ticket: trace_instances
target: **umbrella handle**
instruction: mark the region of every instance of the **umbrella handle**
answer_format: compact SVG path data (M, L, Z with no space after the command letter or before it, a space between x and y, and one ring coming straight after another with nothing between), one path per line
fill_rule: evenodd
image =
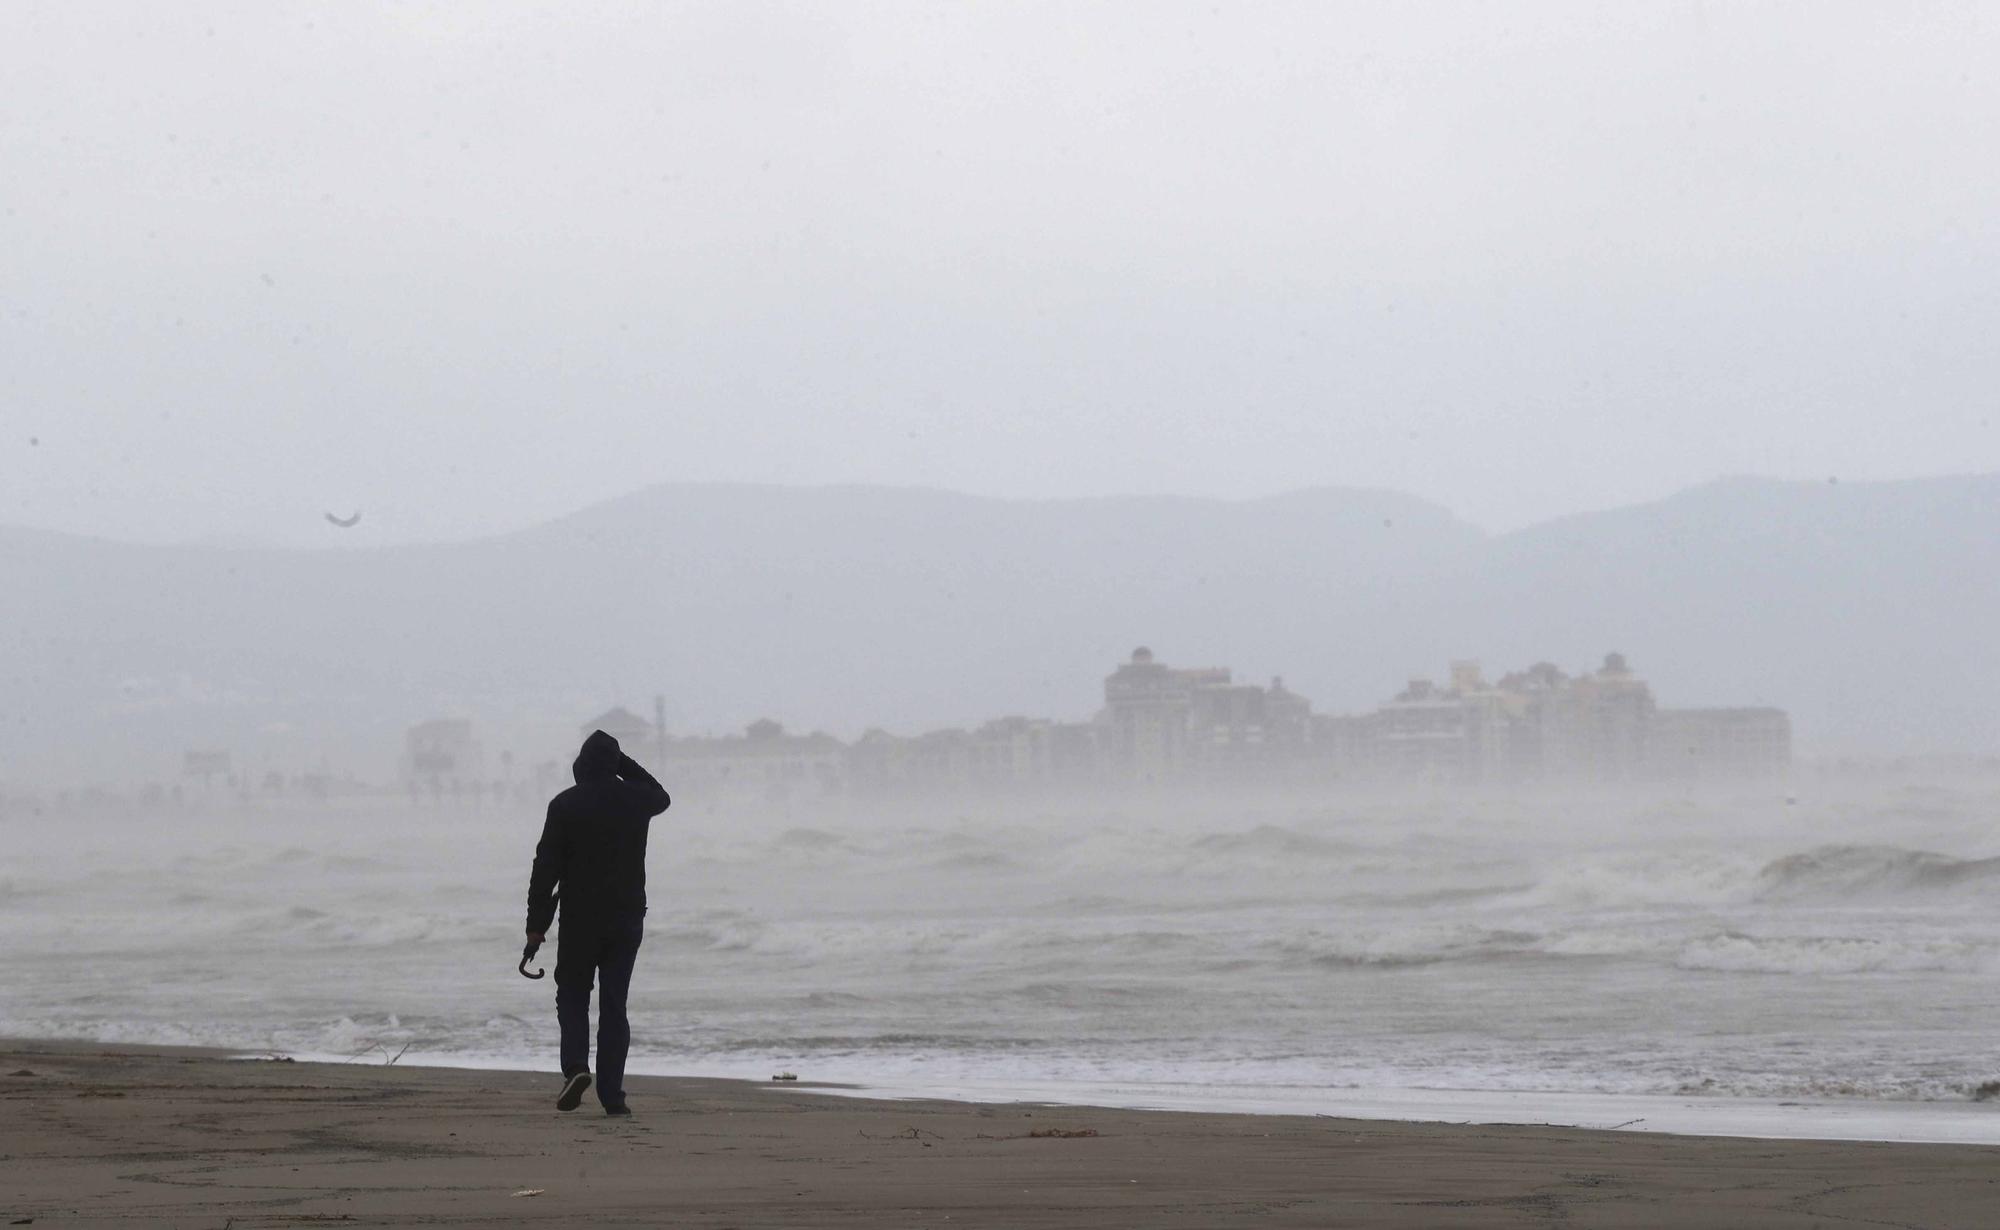
M544 971L538 969L532 972L527 969L527 962L534 958L541 945L541 940L530 939L525 946L517 970L523 977L531 979L540 979L545 976ZM558 892L552 895L551 907L560 902L561 893Z

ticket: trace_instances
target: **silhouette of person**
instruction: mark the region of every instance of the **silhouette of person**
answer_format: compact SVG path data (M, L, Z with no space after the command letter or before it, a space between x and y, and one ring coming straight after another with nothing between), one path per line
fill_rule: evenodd
M657 780L621 749L614 737L599 729L586 738L572 768L576 784L552 798L535 856L528 890L527 939L541 944L561 902L555 976L563 1085L556 1107L567 1112L576 1108L591 1085L589 1038L590 997L594 980L600 980L597 1044L597 1097L608 1115L629 1115L622 1083L630 1036L625 1003L643 933L646 841L651 818L669 808L670 796Z

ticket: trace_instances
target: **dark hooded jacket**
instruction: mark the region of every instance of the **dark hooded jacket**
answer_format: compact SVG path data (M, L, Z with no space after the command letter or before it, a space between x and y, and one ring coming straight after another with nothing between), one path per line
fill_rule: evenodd
M576 784L552 798L534 860L528 892L527 931L545 934L555 917L558 891L566 930L636 923L646 911L645 856L650 819L668 809L671 799L657 780L621 750L615 738L600 729L587 738L572 768Z

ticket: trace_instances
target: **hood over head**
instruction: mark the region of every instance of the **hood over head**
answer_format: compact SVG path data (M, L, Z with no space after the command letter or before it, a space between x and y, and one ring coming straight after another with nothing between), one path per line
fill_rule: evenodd
M573 764L573 775L577 783L615 778L622 756L622 751L615 737L599 729L586 738Z

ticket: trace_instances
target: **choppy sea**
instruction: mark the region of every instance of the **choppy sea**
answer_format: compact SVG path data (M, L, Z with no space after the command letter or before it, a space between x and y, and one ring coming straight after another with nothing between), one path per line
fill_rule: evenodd
M1732 1107L1804 1121L1863 1124L1835 1134L2000 1141L2000 1104L1973 1101L2000 1064L2000 781L1823 780L1695 795L1426 796L1306 803L1168 801L1040 808L676 810L655 822L650 859L652 905L632 997L635 1071L852 1082L877 1090L1225 1108L1593 1122L1655 1107L1654 1122L1728 1132ZM526 872L540 822L539 808L267 807L230 804L145 815L0 817L0 1034L215 1046L352 1060L552 1067L554 986L517 977Z

